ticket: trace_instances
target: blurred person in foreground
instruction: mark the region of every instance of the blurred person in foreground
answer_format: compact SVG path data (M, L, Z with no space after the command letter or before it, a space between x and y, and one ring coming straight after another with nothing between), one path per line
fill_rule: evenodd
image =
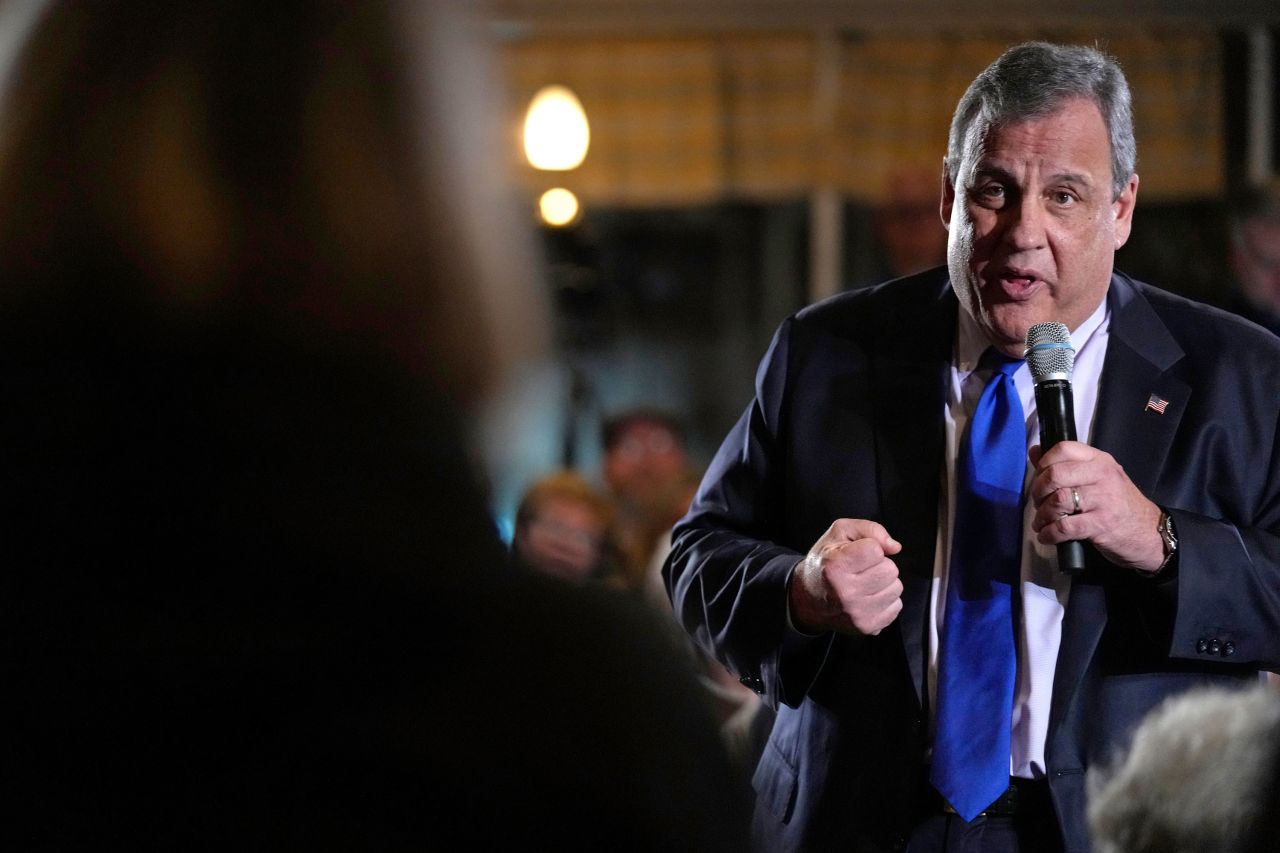
M460 5L440 2L104 2L8 5L33 13L4 63L0 105L0 432L6 689L13 698L6 754L11 818L1 832L9 849L635 849L741 849L730 773L690 673L648 615L603 592L512 575L469 463L468 424L509 358L531 350L544 327L527 239L501 197L490 73Z
M1084 773L1123 747L1140 718L1166 698L1201 685L1250 683L1280 658L1280 340L1238 317L1176 297L1114 270L1114 255L1130 234L1139 184L1128 85L1115 61L1091 48L1029 43L1009 49L975 79L957 105L948 141L940 208L949 232L948 266L818 303L783 321L758 372L755 396L712 463L689 513L676 528L666 575L676 614L699 642L760 691L778 716L756 771L753 831L763 851L1086 852ZM1023 357L1028 328L1043 321L1066 325L1074 351L1075 440L1041 451L1032 377ZM1086 564L1077 576L1060 571L1056 545L1082 541Z
M571 471L561 471L538 479L526 491L517 510L511 555L520 567L573 582L604 579L610 570L611 530L614 511L611 501L595 489L581 476Z
M1280 180L1246 190L1229 202L1228 218L1229 260L1232 285L1227 308L1263 326L1276 334L1280 334Z
M602 476L617 505L617 534L624 582L631 588L643 590L654 553L664 545L663 541L687 506L685 481L689 465L682 426L673 415L657 409L638 408L620 411L606 418L602 426Z
M1268 853L1277 849L1280 837L1280 695L1273 687L1260 686L1247 690L1204 689L1170 699L1141 723L1126 754L1112 768L1098 768L1089 773L1089 818L1096 853Z

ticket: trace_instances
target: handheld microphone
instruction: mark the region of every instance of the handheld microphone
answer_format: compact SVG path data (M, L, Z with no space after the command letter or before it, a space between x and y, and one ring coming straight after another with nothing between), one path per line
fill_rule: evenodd
M1070 380L1074 365L1075 352L1066 325L1056 322L1034 324L1028 331L1024 355L1033 378L1037 410L1041 433L1041 449L1046 452L1059 441L1076 440L1073 394ZM1084 570L1084 554L1082 541L1059 542L1057 548L1060 571L1074 575Z

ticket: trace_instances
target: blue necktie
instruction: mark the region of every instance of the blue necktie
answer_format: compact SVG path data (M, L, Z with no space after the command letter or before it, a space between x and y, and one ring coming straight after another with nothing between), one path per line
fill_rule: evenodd
M969 822L994 802L1009 786L1011 714L1016 674L1016 640L1013 600L1019 578L1026 448L1025 419L1012 374L1022 362L1008 359L989 349L981 364L985 366L1000 362L980 398L959 453L954 524L937 682L936 725L930 781L959 815Z

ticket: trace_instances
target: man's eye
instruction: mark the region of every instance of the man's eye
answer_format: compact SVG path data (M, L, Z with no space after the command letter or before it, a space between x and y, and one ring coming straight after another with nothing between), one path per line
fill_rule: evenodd
M974 189L973 194L974 200L980 205L993 208L1002 206L1006 198L1005 186L993 183L979 186Z
M1074 203L1076 199L1074 195L1065 191L1056 191L1050 194L1052 199L1056 204L1063 206L1068 206Z

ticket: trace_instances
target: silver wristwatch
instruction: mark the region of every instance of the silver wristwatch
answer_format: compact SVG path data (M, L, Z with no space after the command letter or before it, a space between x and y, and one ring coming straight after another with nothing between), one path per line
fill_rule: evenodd
M1164 558L1157 571L1162 571L1168 566L1176 553L1178 546L1178 541L1172 518L1167 512L1162 510L1157 529L1162 541L1164 554Z

